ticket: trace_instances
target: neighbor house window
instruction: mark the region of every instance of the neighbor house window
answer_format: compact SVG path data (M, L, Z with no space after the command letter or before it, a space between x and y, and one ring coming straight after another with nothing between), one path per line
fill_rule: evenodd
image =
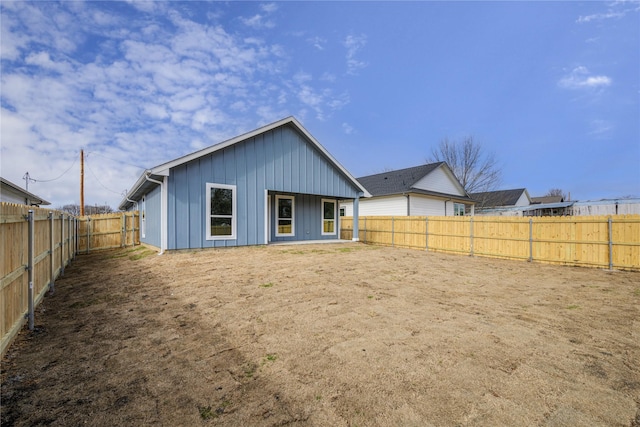
M454 203L454 216L464 216L465 214L465 206L464 204Z
M295 206L295 200L293 196L276 195L276 236L294 236L295 234L294 212Z
M323 213L322 228L322 235L336 235L336 201L330 200L322 199L322 209Z
M206 199L207 219L206 217L207 240L232 239L236 239L236 222L237 218L236 199L236 186L232 185L206 183Z

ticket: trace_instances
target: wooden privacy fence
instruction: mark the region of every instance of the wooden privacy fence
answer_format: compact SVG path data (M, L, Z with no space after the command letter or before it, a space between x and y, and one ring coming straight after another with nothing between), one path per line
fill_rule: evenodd
M87 253L96 250L117 248L136 245L140 243L139 238L139 211L133 212L122 212L78 217L78 245L77 249L79 253Z
M513 259L579 266L602 267L611 269L640 270L640 215L618 215L614 216L548 217L525 218L519 217L379 217L359 217L359 240L367 243L500 258ZM350 240L353 235L353 218L342 217L340 238Z
M65 267L75 255L76 229L75 218L68 214L51 210L20 205L0 203L0 244L2 248L0 270L0 306L2 313L0 320L0 353L4 354L8 346L27 319L27 314L31 330L33 328L33 309L42 299L47 290L53 289L56 277L64 273Z
M33 330L34 318L34 309L41 301L48 290L54 291L56 278L64 274L64 269L80 250L84 253L95 250L139 244L138 231L138 214L133 212L109 214L77 218L66 213L40 208L4 203L0 203L0 354L3 355L11 342L25 322L29 321L29 328Z

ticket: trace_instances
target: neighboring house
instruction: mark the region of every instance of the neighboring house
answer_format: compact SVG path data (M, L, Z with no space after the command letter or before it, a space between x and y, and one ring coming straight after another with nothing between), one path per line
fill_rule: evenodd
M20 204L31 206L51 205L51 203L21 188L17 185L3 178L0 178L0 202L4 202Z
M514 207L527 206L531 205L531 199L526 188L519 188L521 189L500 190L487 192L473 193L469 196L476 202L475 209L476 215L515 215L516 210L510 209Z
M564 196L543 196L539 197L532 197L531 200L531 204L542 204L557 203L561 203L565 201L563 197Z
M359 209L359 216L444 216L465 215L465 211L468 207L472 215L474 202L465 191L449 167L444 161L357 178L361 185L368 190L372 197L360 200ZM340 216L353 216L353 204L349 201L340 201Z
M360 197L369 197L368 193L301 125L295 118L290 117L221 143L165 163L144 172L118 207L122 210L138 209L141 213L141 241L161 249L176 249L267 244L271 242L334 239L339 239L338 200L349 199L358 204Z

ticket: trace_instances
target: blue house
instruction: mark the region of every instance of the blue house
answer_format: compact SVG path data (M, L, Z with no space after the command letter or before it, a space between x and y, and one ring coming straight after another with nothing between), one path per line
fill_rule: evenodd
M137 181L119 206L121 210L140 210L140 241L164 250L231 246L258 245L284 241L327 240L339 238L338 200L351 199L354 204L354 230L357 226L357 209L359 198L371 196L366 189L322 147L295 118L289 117L245 134L146 170Z

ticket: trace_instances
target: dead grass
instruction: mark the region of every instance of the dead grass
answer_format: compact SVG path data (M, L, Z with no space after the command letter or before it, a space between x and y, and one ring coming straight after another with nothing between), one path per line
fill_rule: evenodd
M328 245L254 247L181 252L155 256L147 249L104 252L79 257L56 283L56 295L47 297L36 313L36 331L22 333L2 362L2 425L175 425L460 426L535 425L556 426L637 426L640 419L640 274L543 265L352 244Z

